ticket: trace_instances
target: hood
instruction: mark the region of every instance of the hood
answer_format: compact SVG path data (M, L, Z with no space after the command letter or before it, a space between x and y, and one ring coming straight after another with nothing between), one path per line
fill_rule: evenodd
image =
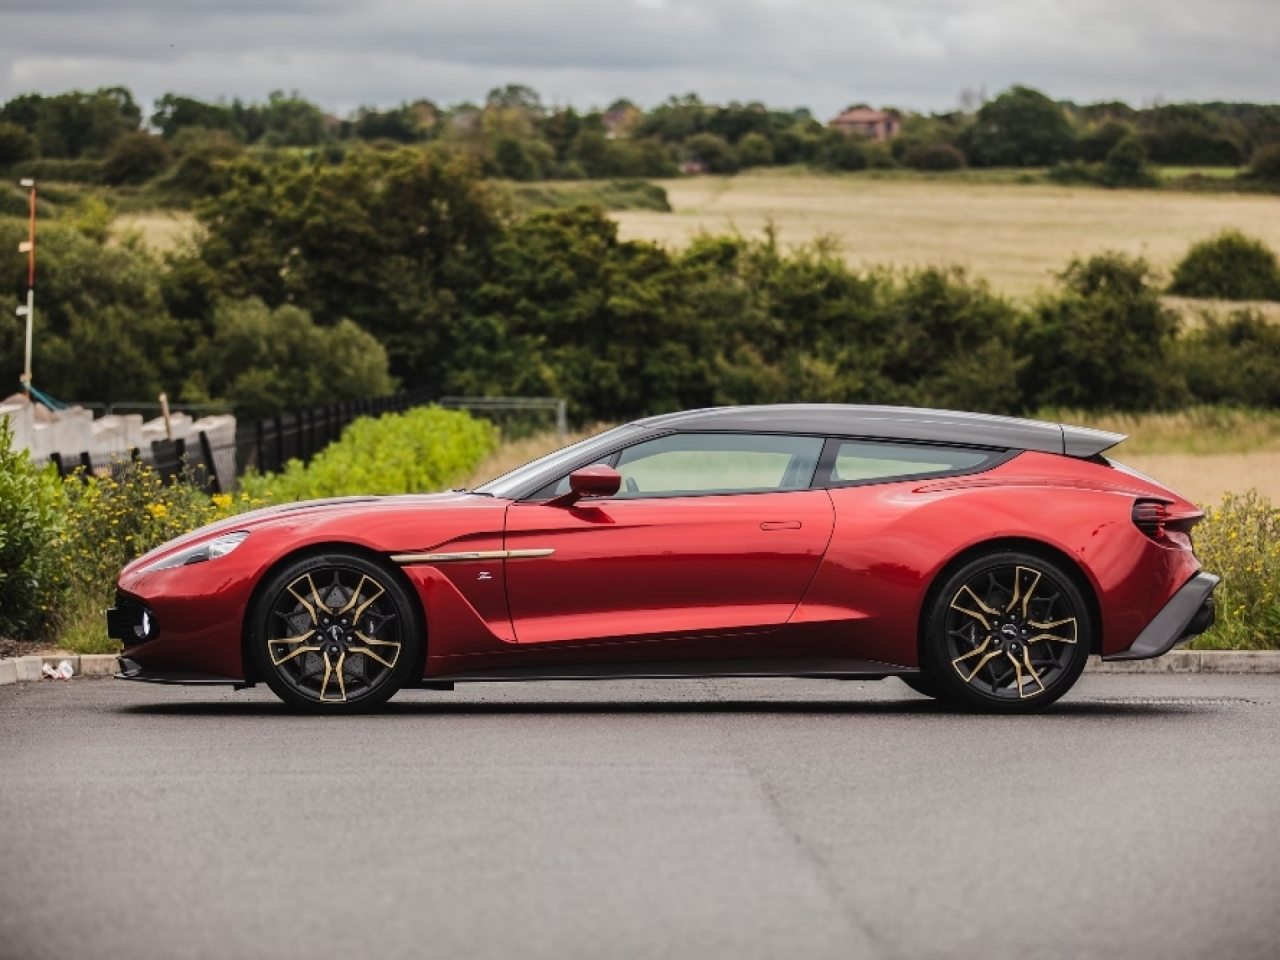
M302 501L270 506L240 514L209 524L164 543L126 565L122 573L132 572L171 553L233 531L261 529L279 523L286 522L304 512L310 515L348 511L354 506L374 510L412 506L417 509L455 504L460 501L483 496L463 491L450 491L436 494L413 494L390 496L353 496Z

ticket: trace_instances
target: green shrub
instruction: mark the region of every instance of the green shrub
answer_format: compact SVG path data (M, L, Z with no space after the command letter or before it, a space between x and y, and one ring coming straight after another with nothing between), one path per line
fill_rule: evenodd
M1064 185L1098 185L1100 175L1100 164L1086 162L1078 160L1061 161L1053 165L1049 171L1048 176L1051 181Z
M1016 85L986 103L979 109L973 123L961 132L960 143L971 165L978 167L1005 166L1048 166L1070 157L1074 149L1074 131L1062 107L1037 90Z
M1074 261L1060 277L1064 289L1058 296L1040 301L1025 324L1019 350L1028 360L1021 377L1024 401L1032 408L1055 406L1118 410L1149 410L1173 407L1186 399L1185 387L1168 369L1167 357L1178 328L1178 317L1162 305L1147 262L1116 252Z
M823 165L832 169L844 171L859 171L867 168L868 160L863 143L855 138L838 132L832 137L822 153Z
M14 164L9 173L14 178L33 178L39 181L45 181L95 184L104 182L103 165L100 161L86 160L41 159Z
M1110 148L1102 162L1092 163L1080 160L1060 161L1051 168L1049 176L1052 181L1065 185L1088 184L1114 188L1156 187L1160 183L1159 178L1148 162L1147 152L1142 140L1135 135L1130 134L1123 137Z
M25 452L11 449L13 436L8 417L0 415L0 638L33 641L43 638L50 620L50 609L55 591L55 557L50 543L58 528L56 482L49 473L37 470Z
M862 151L865 157L868 169L892 169L897 167L898 163L893 152L891 141L870 141L862 145Z
M195 370L183 388L184 400L199 396L228 400L239 417L252 418L268 416L283 409L302 408L393 393L396 385L388 374L386 350L374 337L346 318L329 327L318 326L304 309L288 304L271 311L256 297L242 301L224 301L214 309L211 336L192 353Z
M113 186L141 184L162 173L169 165L171 158L170 151L164 138L140 131L122 135L114 142L103 163L103 176L106 183Z
M1217 623L1213 629L1193 643L1194 647L1204 649L1280 649L1280 510L1252 489L1244 495L1227 494L1219 506L1206 511L1206 519L1194 530L1196 553L1206 570L1223 578L1216 591Z
M769 139L762 134L752 132L742 137L738 144L738 153L741 167L746 168L771 165L774 161L774 151Z
M171 147L178 160L163 182L165 187L192 198L214 196L227 186L228 178L226 163L242 155L245 151L232 134L223 130L209 130L198 127L184 127L172 138Z
M1125 137L1133 134L1133 129L1129 124L1113 119L1109 119L1089 130L1081 136L1077 144L1077 152L1080 159L1090 163L1102 162L1114 146Z
M1241 310L1224 319L1205 315L1202 325L1180 337L1174 346L1175 363L1198 402L1257 409L1280 408L1280 325L1271 322L1255 311Z
M58 535L51 537L58 567L63 579L57 622L59 646L82 653L114 652L119 645L106 637L101 611L112 604L117 574L126 564L167 541L222 518L265 504L247 494L209 497L191 484L164 485L155 470L139 462L119 463L114 476L92 477L85 481L77 473L63 481L62 515Z
M0 122L0 167L29 160L35 157L38 146L38 141L32 134L16 124L5 122Z
M1149 165L1147 151L1141 139L1135 135L1128 135L1119 140L1108 152L1101 168L1100 179L1103 185L1113 187L1148 187L1158 185L1159 179Z
M684 144L692 160L702 163L708 172L722 174L735 173L739 167L738 156L733 147L722 137L709 133L699 133L689 138Z
M945 171L961 169L965 166L964 155L954 146L944 143L925 143L914 146L907 151L903 158L903 166L922 171Z
M289 501L361 494L396 494L439 491L469 475L478 463L498 446L497 431L489 422L472 418L466 413L429 406L375 419L360 418L347 427L339 441L323 450L307 465L292 460L280 474L245 476L241 487L253 496L278 501Z
M1269 143L1256 148L1251 160L1249 173L1253 178L1264 181L1280 183L1280 143Z
M1175 267L1169 293L1181 296L1235 300L1280 300L1280 267L1275 253L1258 240L1250 238L1235 230L1227 230L1211 238L1193 245L1184 259Z

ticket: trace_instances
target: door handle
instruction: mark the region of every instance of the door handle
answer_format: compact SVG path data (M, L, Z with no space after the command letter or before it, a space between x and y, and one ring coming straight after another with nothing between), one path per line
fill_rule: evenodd
M801 529L802 522L795 520L789 521L768 521L760 523L760 528L765 531L791 529Z

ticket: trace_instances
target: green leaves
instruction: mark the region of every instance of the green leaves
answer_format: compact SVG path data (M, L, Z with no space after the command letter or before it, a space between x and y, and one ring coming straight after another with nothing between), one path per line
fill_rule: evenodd
M325 449L307 465L292 460L280 474L246 476L241 484L248 494L278 502L360 494L396 494L438 491L469 476L477 464L497 446L497 430L487 421L474 419L466 413L433 407L419 407L402 414L388 414L378 419L360 418L347 427L339 441Z
M7 417L0 415L0 637L32 641L44 639L51 621L55 584L56 558L53 542L60 528L58 506L59 490L54 482L35 468L24 451L11 450L12 430Z

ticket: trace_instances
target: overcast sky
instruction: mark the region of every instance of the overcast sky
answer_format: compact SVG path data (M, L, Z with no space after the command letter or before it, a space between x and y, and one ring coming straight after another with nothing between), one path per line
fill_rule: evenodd
M712 101L759 99L776 107L809 106L823 118L855 100L924 110L952 108L964 90L998 91L1017 81L1039 87L1054 97L1081 101L1120 98L1137 105L1156 99L1280 101L1280 0L343 0L0 0L0 99L25 91L48 92L124 84L145 102L164 92L261 99L272 89L295 89L339 115L363 104L385 105L425 97L443 104L482 99L490 87L511 82L529 83L549 102L589 107L627 96L646 106L691 90Z

